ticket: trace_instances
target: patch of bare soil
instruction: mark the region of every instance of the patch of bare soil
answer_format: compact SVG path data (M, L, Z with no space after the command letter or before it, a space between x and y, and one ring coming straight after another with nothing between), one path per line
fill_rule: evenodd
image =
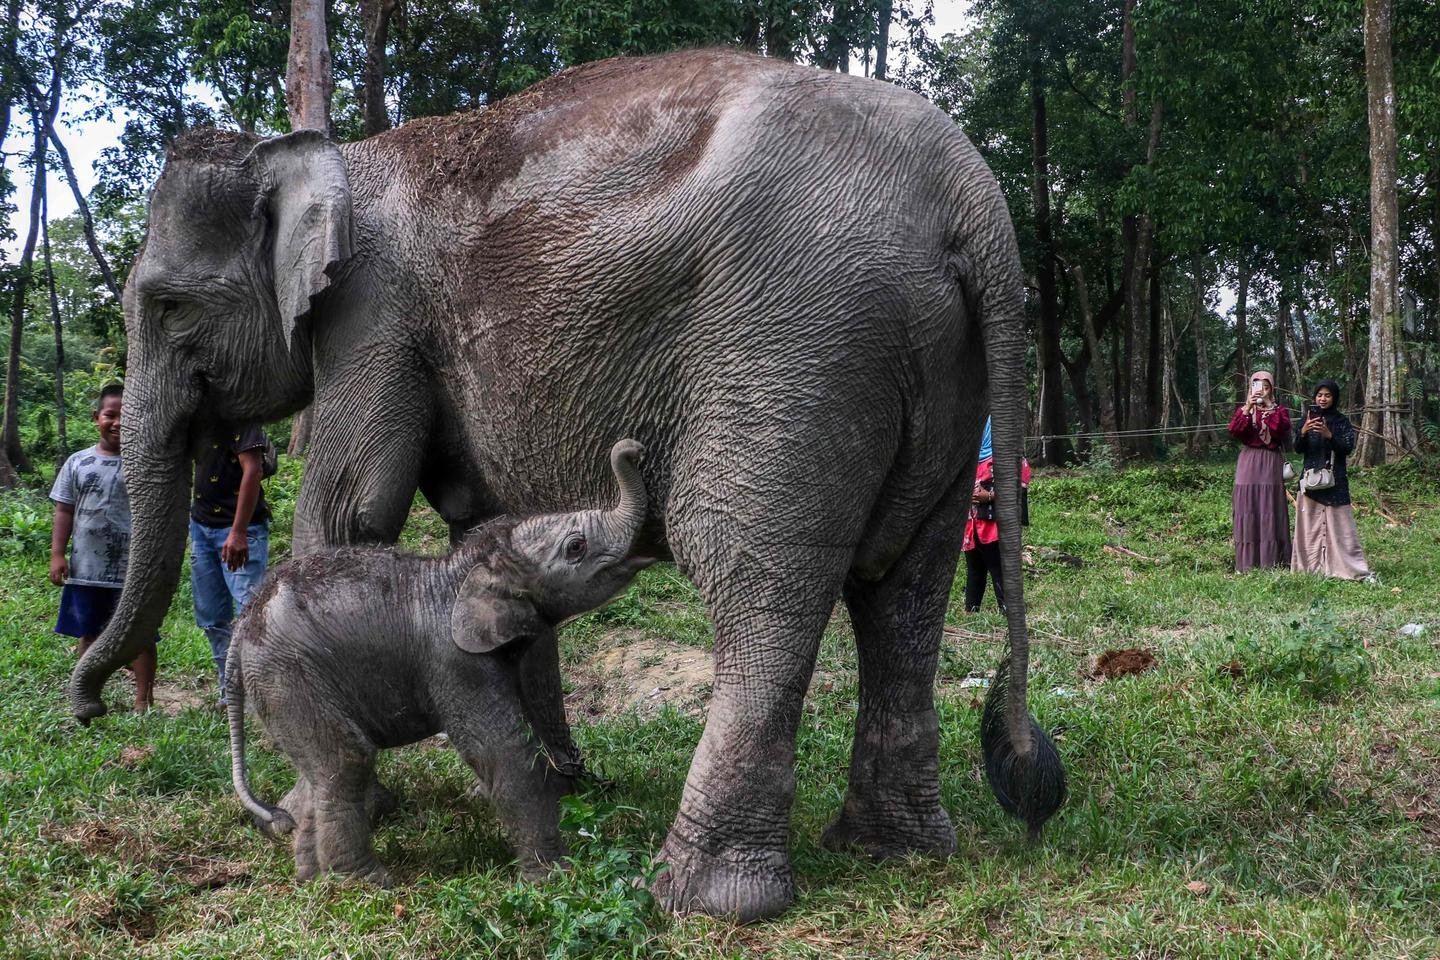
M153 694L155 708L172 717L187 709L206 709L213 705L217 694L211 689L204 689L193 686L193 682L167 682L162 680L156 682Z
M621 634L578 669L575 688L566 698L567 710L576 716L611 717L633 712L646 719L656 717L667 704L691 716L700 716L707 706L713 680L713 654L709 651L668 641L645 638L633 639Z
M1106 680L1143 673L1155 668L1156 660L1153 651L1146 648L1131 648L1120 650L1106 650L1088 664L1085 672L1092 678Z
M41 831L44 838L75 846L92 856L108 856L126 864L142 865L158 872L173 874L197 891L222 887L248 876L248 863L211 857L171 849L129 831L115 827L102 820L87 820L61 827L54 825Z

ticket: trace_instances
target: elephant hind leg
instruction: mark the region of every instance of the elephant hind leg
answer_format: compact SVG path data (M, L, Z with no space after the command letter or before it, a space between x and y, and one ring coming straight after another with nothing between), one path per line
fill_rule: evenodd
M667 509L669 539L676 558L700 589L715 628L715 676L706 725L688 775L679 814L657 858L668 865L654 889L668 909L736 917L744 923L780 913L794 898L794 885L787 851L795 786L793 743L821 638L862 535L868 509L889 468L890 450L873 438L857 437L849 447L836 439L856 436L845 424L816 424L812 414L799 413L783 422L748 425L703 447L706 455L678 465Z
M313 808L316 860L319 869L352 875L382 886L390 886L391 880L389 872L376 858L370 843L371 835L370 814L367 809L366 798L373 775L370 763L351 763L336 767L324 785L315 787Z
M375 857L370 842L372 818L377 814L372 796L378 785L374 773L375 748L346 718L324 709L307 709L292 701L295 722L283 744L296 766L301 779L283 801L297 821L294 844L298 879L304 881L324 870L350 874L388 887L390 875Z
M851 575L844 592L858 647L860 695L846 800L837 819L826 832L822 842L830 849L857 848L877 858L916 852L945 856L955 851L954 825L941 804L938 771L938 721L934 704L934 681L946 610L961 548L971 482L968 474L952 485L931 515L923 522L899 561L881 579L868 581Z

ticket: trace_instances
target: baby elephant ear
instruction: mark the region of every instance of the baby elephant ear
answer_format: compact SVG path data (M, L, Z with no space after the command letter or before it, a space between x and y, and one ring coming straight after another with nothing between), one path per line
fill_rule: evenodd
M462 584L452 610L450 626L452 640L460 649L470 653L490 653L514 642L541 637L549 629L539 616L532 602L521 593L503 583L489 570L482 565L471 570Z

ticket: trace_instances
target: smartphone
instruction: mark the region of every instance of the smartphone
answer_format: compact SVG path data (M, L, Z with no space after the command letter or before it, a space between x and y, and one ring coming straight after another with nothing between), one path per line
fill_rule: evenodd
M1309 406L1308 415L1308 419L1317 419L1323 417L1323 411L1317 406Z

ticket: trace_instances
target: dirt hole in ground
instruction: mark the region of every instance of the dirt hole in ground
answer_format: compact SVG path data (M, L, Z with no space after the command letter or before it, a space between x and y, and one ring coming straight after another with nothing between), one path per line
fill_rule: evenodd
M192 683L157 681L154 688L154 706L168 716L175 716L187 709L207 709L215 703L218 695L213 690L198 688Z
M710 651L665 640L646 638L633 639L621 635L584 662L567 670L574 681L574 689L566 698L567 709L575 716L609 717L632 712L645 719L656 717L667 704L690 716L701 716L707 705L713 681L713 655Z
M1156 661L1153 651L1145 648L1131 648L1120 650L1106 650L1094 659L1087 672L1093 677L1099 679L1114 679L1119 677L1144 673L1154 668Z

